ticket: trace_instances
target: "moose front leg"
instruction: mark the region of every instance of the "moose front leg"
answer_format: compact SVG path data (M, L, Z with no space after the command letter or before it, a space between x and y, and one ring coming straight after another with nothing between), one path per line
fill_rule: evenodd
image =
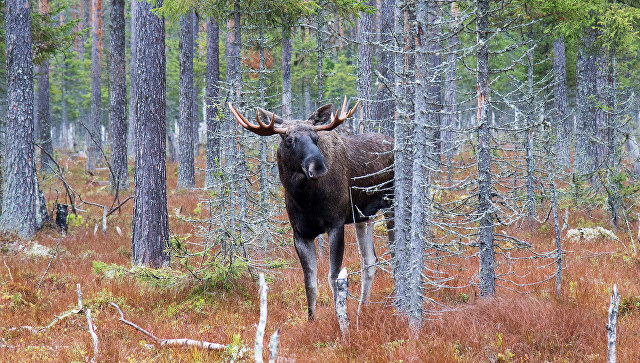
M335 303L336 285L336 281L341 268L344 252L344 225L339 225L341 226L331 228L328 232L329 245L330 249L330 268L328 276L328 280Z
M373 221L366 221L364 222L356 223L355 226L356 237L360 254L361 274L361 289L360 302L358 306L358 313L360 312L361 306L367 302L369 298L375 275L377 258L375 253L373 239Z
M294 233L294 244L303 270L308 309L308 317L309 321L314 320L315 314L317 295L317 257L314 239L304 239L296 233Z

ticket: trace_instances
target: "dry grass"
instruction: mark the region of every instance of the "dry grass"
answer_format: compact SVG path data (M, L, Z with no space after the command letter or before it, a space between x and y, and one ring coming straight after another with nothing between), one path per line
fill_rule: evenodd
M267 336L280 327L281 336L280 361L406 361L410 362L543 361L604 361L606 354L605 325L610 286L617 282L626 308L619 321L618 359L622 362L640 361L640 348L637 343L640 330L639 296L640 292L640 259L630 254L630 243L626 227L616 232L620 240L566 241L567 265L561 300L555 299L553 280L537 286L527 296L499 288L495 299L477 299L473 287L439 291L429 296L449 304L454 310L430 317L416 336L409 333L405 319L396 315L389 298L392 294L393 282L388 274L378 272L372 296L373 303L365 307L358 320L359 329L355 329L357 301L349 301L352 330L346 342L341 342L326 280L328 261L325 255L319 265L320 287L317 320L307 323L301 271L292 247L284 255L292 261L291 268L278 270L270 282ZM148 338L119 322L117 313L108 303L115 300L129 319L162 338L191 338L226 344L235 340L252 347L259 314L257 286L248 275L241 277L232 289L201 291L196 284L164 290L132 279L107 279L92 272L93 260L128 266L130 260L131 202L122 211L110 217L108 234L93 233L94 225L100 222L101 211L91 207L83 214L84 224L70 228L70 234L61 241L58 254L38 291L36 287L49 261L48 257L31 257L8 247L15 241L7 236L1 241L0 288L0 361L89 361L93 350L84 316L71 316L46 331L36 334L24 329L9 330L22 325L45 326L57 315L76 306L75 285L81 283L85 304L91 306L100 344L99 361L128 361L181 362L226 360L230 353L200 351L196 349L162 348L151 345ZM109 187L96 182L107 180L106 171L101 171L94 181L83 172L84 159L69 160L67 178L88 199L102 203L110 203ZM192 212L203 195L191 192L175 192L177 166L168 164L169 212L180 208L185 216ZM528 240L541 250L552 250L553 226L530 225L508 231ZM580 219L608 227L605 212L594 210L590 215L577 211L571 212L571 225L575 227ZM353 230L348 228L345 266L354 272L359 265ZM521 282L537 281L550 272L536 269L540 263L526 261L515 266L519 273L530 272ZM57 231L48 229L39 233L34 240L53 249L61 237ZM452 285L465 285L464 279L475 272L477 261L459 260L462 270ZM191 232L193 227L172 217L169 224L173 233L184 234ZM55 200L57 182L51 181L45 184L49 202ZM351 290L359 293L359 276L353 275ZM378 239L378 252L386 248L384 241ZM115 226L122 228L123 236L116 234ZM635 220L630 228L635 231L638 224ZM198 185L202 185L204 179L199 174Z

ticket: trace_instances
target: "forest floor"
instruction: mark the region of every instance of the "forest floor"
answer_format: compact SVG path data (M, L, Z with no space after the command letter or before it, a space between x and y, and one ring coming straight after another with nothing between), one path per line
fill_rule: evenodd
M565 239L566 261L561 298L555 298L555 279L522 288L527 294L498 287L495 298L480 299L468 279L477 271L477 258L467 258L449 263L461 272L448 283L459 288L424 292L426 296L447 306L449 310L429 315L417 335L408 330L405 318L396 314L392 301L393 281L389 273L378 270L370 303L356 319L358 300L350 298L348 305L351 322L350 335L342 342L326 279L329 263L326 255L319 260L319 303L316 320L308 323L302 275L292 244L287 245L280 257L290 261L286 267L275 269L269 279L268 314L265 341L276 329L280 329L280 347L277 361L466 362L552 362L605 361L607 312L612 285L616 283L622 296L618 330L617 355L620 362L640 362L640 260L633 252L629 231L638 231L635 218L628 228L624 224L615 232L617 240L600 235L592 239ZM231 285L205 289L196 281L167 288L132 276L111 277L99 270L104 263L131 267L131 226L133 201L129 201L121 211L109 216L107 234L101 232L102 211L95 207L83 205L82 220L74 220L65 238L54 228L43 229L32 241L21 241L4 235L0 241L0 361L89 361L93 356L93 345L85 315L72 312L77 306L76 285L80 285L85 309L90 307L99 345L98 361L121 362L180 362L254 360L252 351L259 314L258 285L247 272L234 279ZM84 172L85 158L59 157L69 183L82 194L83 199L110 205L112 199L106 169L93 178ZM176 164L167 163L170 227L173 234L188 235L195 227L176 215L179 210L184 217L197 212L199 201L207 196L205 191L176 191ZM160 338L188 338L229 345L227 350L210 351L194 348L162 347L140 332L121 322L112 302L118 303L126 318ZM542 251L552 251L554 247L553 223L551 219L545 224L514 225L505 231L526 240ZM535 283L554 273L554 261L527 260L512 266L521 283ZM595 207L588 211L569 206L569 227L611 227L606 212ZM360 270L353 226L346 228L345 266L352 272ZM50 209L62 187L56 179L43 183ZM359 275L350 276L350 292L359 294ZM388 249L384 239L376 237L378 256ZM70 311L70 315L48 326L59 315ZM196 185L203 186L203 174L199 172ZM426 305L426 310L434 310L438 305ZM245 349L244 358L236 353Z

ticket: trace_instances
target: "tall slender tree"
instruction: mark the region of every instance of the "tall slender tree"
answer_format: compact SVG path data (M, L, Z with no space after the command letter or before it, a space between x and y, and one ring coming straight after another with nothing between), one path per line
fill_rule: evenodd
M477 212L480 224L479 233L479 296L490 296L495 294L494 233L492 202L491 157L491 135L488 115L489 107L489 51L488 46L490 1L486 0L477 0L476 21L477 49L476 53L477 61L477 130L478 152L477 170L478 174L478 208Z
M50 75L50 64L48 60L44 60L37 68L36 72L38 76L38 97L37 107L38 141L41 145L42 149L40 155L40 172L44 175L52 174L54 171L54 163L51 158L53 155L53 149L51 129L50 94L50 85L49 81ZM48 0L39 0L39 12L43 15L48 15L50 7Z
M194 48L193 43L194 37L193 32L194 12L191 11L180 17L180 31L179 54L180 71L179 84L179 144L178 167L178 188L191 188L195 187L194 153L194 134L193 130L194 124L193 119L195 115L193 96L194 94L194 77L193 68Z
M207 144L206 148L207 170L205 177L205 187L210 188L214 182L215 172L219 165L221 159L220 150L219 120L218 113L219 79L219 29L217 21L211 16L207 23L207 70L206 93L206 106Z
M282 117L285 119L290 119L292 115L292 96L291 73L292 45L291 40L292 32L285 22L282 32L282 85L283 89L282 94Z
M91 114L89 122L86 126L87 144L87 171L91 174L95 174L96 164L100 156L101 142L101 129L102 121L101 98L101 68L102 46L102 27L103 23L102 14L102 0L92 0L91 4L92 32L91 65Z
M136 97L137 91L137 66L136 62L138 43L136 36L138 32L136 28L137 20L137 16L139 4L139 0L133 0L131 1L130 48L130 62L129 85L129 112L128 123L129 128L128 137L128 154L134 154L135 134L136 107L137 101Z
M124 12L125 0L112 0L111 9L111 33L110 37L111 43L110 82L110 107L109 118L111 145L112 150L111 154L113 174L111 180L111 186L113 190L117 189L122 190L128 189L127 139L126 102L126 71L125 48L125 19Z
M367 14L365 13L360 15L358 23L358 73L357 96L361 103L358 115L358 123L357 128L369 131L373 130L372 120L373 116L371 97L372 74L373 62L373 42L375 39L375 31L374 14ZM372 7L376 5L376 0L369 0L367 5Z
M375 118L380 124L380 132L393 136L394 130L395 108L391 91L393 87L394 78L393 74L394 70L394 53L390 50L395 40L393 36L394 28L394 0L380 0L379 17L379 43L381 45L377 51L378 64L376 98L376 113Z
M136 135L135 158L136 167L134 177L135 190L132 229L132 263L160 267L170 259L165 249L169 238L166 184L166 84L165 32L164 19L153 14L154 8L163 5L161 0L154 6L144 0L138 3L135 26L137 42L136 59L137 76L136 99L145 101L136 103Z
M7 92L8 104L4 154L3 163L3 187L2 210L0 217L0 231L16 233L23 238L31 238L36 232L36 185L33 105L34 101L33 86L33 63L31 29L31 5L29 0L6 0L6 49L7 71Z

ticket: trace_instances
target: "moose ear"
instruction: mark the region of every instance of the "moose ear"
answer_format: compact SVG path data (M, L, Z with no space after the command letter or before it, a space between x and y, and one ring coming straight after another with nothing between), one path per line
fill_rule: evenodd
M268 125L271 123L272 117L274 117L274 122L276 126L280 126L284 122L282 118L281 117L270 112L259 107L257 107L258 117L259 115L260 120L263 124Z
M329 122L331 117L333 107L332 103L321 106L308 118L308 121L311 121L313 125L318 125L325 124Z

